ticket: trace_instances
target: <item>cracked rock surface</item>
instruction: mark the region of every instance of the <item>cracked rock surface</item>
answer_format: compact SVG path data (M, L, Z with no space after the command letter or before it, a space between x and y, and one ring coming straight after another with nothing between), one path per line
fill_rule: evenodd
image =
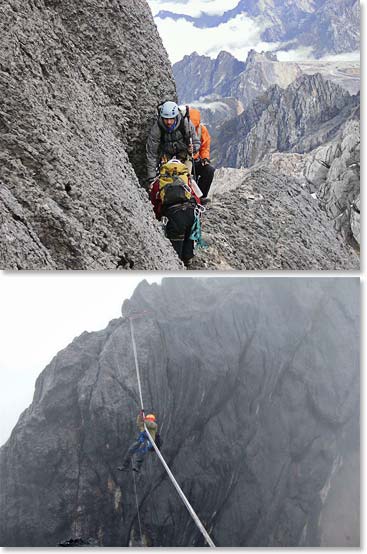
M337 270L359 269L359 258L355 251L336 234L332 222L320 208L317 200L293 178L279 171L279 160L276 166L261 164L249 169L238 169L222 168L216 172L211 190L212 201L202 219L202 227L204 238L208 244L208 249L198 249L191 269L254 270ZM298 161L291 161L295 172Z
M310 158L305 168L304 174L309 186L315 190L321 207L333 221L336 229L340 232L346 241L360 245L360 122L355 119L346 123L339 139L311 153Z
M253 101L240 116L223 124L217 138L216 151L218 165L234 167L248 167L259 162L268 154L276 152L308 152L336 137L347 120L351 118L360 102L359 94L352 96L338 85L324 79L321 74L309 75L304 74L293 82L284 90L275 85Z
M359 509L359 500L347 494L358 489L359 421L359 279L275 279L191 279L169 278L156 286L142 282L123 307L123 313L145 313L133 321L145 408L157 412L163 442L162 453L217 546L314 546L331 541L335 500L328 502L330 491L345 490L338 498L338 509L346 505L343 528L347 534ZM139 533L132 475L116 471L136 434L135 419L140 405L128 319L113 319L104 331L83 334L56 355L37 380L33 402L21 416L6 444L0 450L0 534L2 546L54 546L68 539L93 538L102 546L136 546ZM145 461L137 486L145 545L159 546L202 546L202 538L155 455ZM355 487L333 487L339 471L348 472L347 460L353 458ZM358 530L351 540L338 538L338 546L359 544Z
M147 4L144 0L133 2L126 0L83 0L79 3L72 0L6 0L0 7L0 47L2 54L0 68L0 185L1 189L0 212L0 269L178 269L182 268L169 242L162 236L146 194L139 186L138 177L145 177L144 148L147 134L158 103L162 97L174 96L175 88L170 64Z

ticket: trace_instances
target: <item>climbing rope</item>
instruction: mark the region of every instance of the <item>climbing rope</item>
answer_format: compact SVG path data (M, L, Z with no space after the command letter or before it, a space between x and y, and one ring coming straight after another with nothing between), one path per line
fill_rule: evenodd
M186 497L167 464L151 435L144 422L144 429L155 451L179 495L204 538L210 547L215 547L215 545L199 518ZM132 318L128 316L129 318L131 334L135 363L141 406L141 408L144 412L140 375L136 346Z
M130 326L132 342L133 346L133 350L135 362L136 371L137 375L138 386L140 399L141 408L144 412L142 393L140 378L140 374L139 369L137 353L133 326L132 319L133 318L129 317Z

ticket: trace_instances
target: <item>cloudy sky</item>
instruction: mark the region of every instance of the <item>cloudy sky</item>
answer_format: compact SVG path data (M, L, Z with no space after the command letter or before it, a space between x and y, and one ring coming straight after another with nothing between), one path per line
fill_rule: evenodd
M261 41L260 36L262 29L253 19L240 14L228 22L214 28L198 29L193 24L182 19L175 21L171 19L155 19L157 26L172 63L179 61L185 55L196 51L200 54L215 58L222 49L228 51L241 60L245 60L250 49L254 47L258 50L270 49L270 45ZM161 10L164 10L196 16L203 12L212 15L220 15L236 6L239 0L185 0L179 1L147 0L154 16ZM177 38L183 36L183 41ZM274 47L278 45L274 42Z
M168 18L163 19L154 18L165 47L169 55L172 64L180 60L185 56L195 51L202 55L206 55L215 58L221 50L226 50L240 60L245 61L249 50L253 48L258 51L267 50L274 50L280 47L280 43L273 43L263 42L260 36L265 27L261 27L259 21L242 14L214 28L201 29L197 28L193 24L182 19L176 21ZM180 13L197 17L203 12L210 15L221 15L226 11L230 10L237 6L239 0L147 0L154 16L161 10L170 11L174 13ZM277 56L280 61L298 61L312 59L311 53L312 48L301 47L295 50L285 51L277 50ZM342 59L353 61L359 61L359 52L355 52L348 55L343 55ZM328 56L324 58L330 61L337 61L341 56Z
M58 272L0 273L0 335L1 339L0 358L0 446L6 441L20 414L32 401L35 380L56 353L68 345L73 339L84 331L95 331L105 328L110 320L120 316L123 300L130 297L138 283L144 279L150 282L161 282L158 274L139 274L113 273Z

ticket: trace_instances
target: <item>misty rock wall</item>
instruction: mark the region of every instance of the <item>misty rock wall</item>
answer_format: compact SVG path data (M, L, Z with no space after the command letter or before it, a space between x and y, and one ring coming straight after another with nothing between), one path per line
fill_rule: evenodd
M159 101L167 96L174 97L175 89L171 67L146 1L138 0L133 3L126 0L81 1L35 0L8 0L0 6L0 95L2 102L0 117L1 181L0 222L2 230L0 268L7 269L178 269L180 265L168 241L163 238L145 192L140 189L138 179L145 176L144 149L147 135Z
M321 539L319 523L330 478L345 452L359 454L359 284L357 279L171 279L164 279L161 286L141 283L130 300L125 302L122 312L141 314L133 320L145 408L156 411L164 443L162 453L217 546L318 546ZM84 333L56 355L37 380L33 403L21 416L7 443L0 449L0 534L2 546L52 546L71 537L94 538L102 546L126 546L136 543L139 534L132 476L116 470L136 434L135 417L140 405L128 319L114 319L103 332ZM201 546L204 542L154 453L146 461L136 484L145 544L156 546Z

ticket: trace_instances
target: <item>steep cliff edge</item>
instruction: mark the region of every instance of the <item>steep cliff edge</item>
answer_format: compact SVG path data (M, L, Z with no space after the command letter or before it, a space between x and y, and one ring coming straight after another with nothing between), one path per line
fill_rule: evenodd
M162 451L173 472L218 546L317 546L320 542L319 519L336 466L342 466L344 453L359 453L359 279L164 279L161 286L142 283L123 307L123 313L140 313L134 324L145 408L157 411L164 443ZM139 534L132 476L115 471L136 433L134 419L140 404L128 320L116 319L102 332L84 333L55 357L38 378L33 402L20 418L7 443L0 449L0 534L2 546L52 546L71 537L95 538L103 546L126 546ZM154 454L146 462L138 483L141 522L147 543L157 546L202 546L202 539ZM354 501L354 512L344 514L347 520L359 509Z
M162 237L145 192L139 189L138 177L145 176L144 148L147 134L158 103L163 97L176 95L171 66L145 0L130 1L126 0L84 0L80 2L52 0L7 0L0 7L0 96L2 100L0 116L0 226L0 269L178 269L180 265L169 243Z

